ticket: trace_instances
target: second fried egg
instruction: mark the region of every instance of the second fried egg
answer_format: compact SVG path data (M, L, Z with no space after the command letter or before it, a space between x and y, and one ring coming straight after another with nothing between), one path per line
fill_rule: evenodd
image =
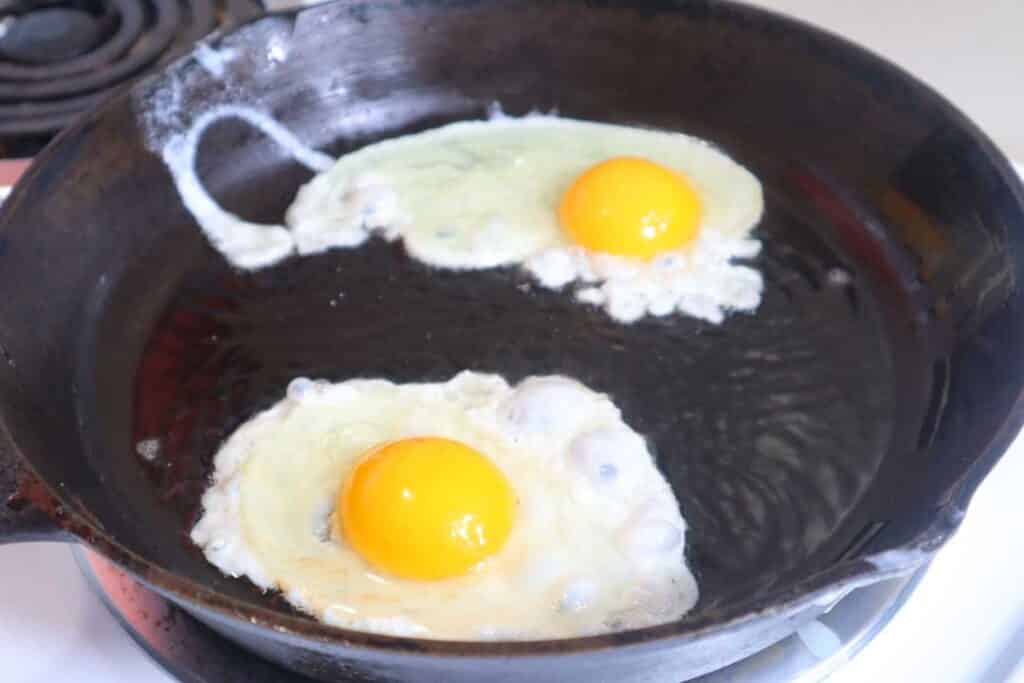
M697 586L684 558L685 525L673 493L638 434L629 428L610 399L567 377L532 377L513 387L499 376L464 372L445 383L397 385L383 380L353 380L332 384L295 379L285 399L240 427L216 454L213 481L203 497L203 516L190 534L210 562L230 576L245 576L262 589L278 589L291 604L332 625L396 635L473 640L559 638L648 626L677 619L697 602Z
M749 235L763 212L762 189L755 176L709 143L681 134L544 116L501 117L488 121L464 122L373 144L347 155L301 188L286 217L299 254L360 245L374 232L390 239L401 238L407 251L421 261L440 268L475 269L522 264L543 287L567 288L578 301L601 306L621 323L678 312L719 324L729 311L753 311L759 306L763 284L758 270L733 261L756 256L761 243Z

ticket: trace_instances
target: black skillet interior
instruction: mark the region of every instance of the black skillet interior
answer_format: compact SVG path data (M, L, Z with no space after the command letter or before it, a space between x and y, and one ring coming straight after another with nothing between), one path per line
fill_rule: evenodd
M186 539L217 444L240 422L280 398L288 380L299 375L333 379L378 376L401 381L442 380L463 369L500 373L513 381L532 374L565 373L613 396L632 426L648 436L689 521L688 555L701 583L702 601L688 619L696 625L769 604L824 568L909 542L940 518L955 517L985 464L968 474L1005 420L1022 384L1020 297L1013 286L1021 268L1020 191L987 141L945 103L891 68L826 37L749 9L719 3L555 3L449 2L354 4L344 2L254 24L219 42L235 52L220 80L189 58L62 139L9 208L10 245L27 256L58 238L16 230L30 221L75 240L43 274L13 258L4 284L41 282L51 306L0 302L0 319L37 310L37 337L1 341L29 367L34 354L50 392L73 373L75 390L46 408L53 430L31 434L24 411L11 410L11 428L28 452L62 452L67 457L34 463L47 479L63 481L116 541L158 565L252 604L287 605L209 567ZM374 140L461 118L479 118L494 100L512 114L555 109L565 116L686 131L716 143L761 178L768 208L757 232L766 248L753 264L765 274L766 294L758 312L731 316L720 327L678 316L623 326L559 293L538 289L516 268L464 273L431 270L384 242L285 263L256 273L234 272L206 242L179 200L162 163L145 145L218 102L239 102L270 112L306 142L337 154ZM199 172L221 204L251 220L277 223L307 172L265 137L235 120L213 126L203 140ZM137 456L136 443L159 438L162 456L149 465ZM46 361L46 333L63 340L54 353L72 357ZM24 405L43 406L46 395L25 395ZM284 60L271 55L274 40L287 47Z

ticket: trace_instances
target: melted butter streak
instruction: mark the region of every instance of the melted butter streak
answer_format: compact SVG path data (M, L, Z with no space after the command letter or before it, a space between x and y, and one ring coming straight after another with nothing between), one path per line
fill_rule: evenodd
M208 127L222 119L235 118L243 120L257 128L277 143L299 162L318 174L334 165L335 159L306 146L292 133L271 117L250 108L233 105L224 105L199 116L185 133L171 137L162 149L162 157L169 169L184 204L214 247L221 251L232 265L245 269L261 268L279 262L295 251L295 243L291 232L282 225L262 224L249 222L223 209L206 191L196 173L195 167L198 145Z

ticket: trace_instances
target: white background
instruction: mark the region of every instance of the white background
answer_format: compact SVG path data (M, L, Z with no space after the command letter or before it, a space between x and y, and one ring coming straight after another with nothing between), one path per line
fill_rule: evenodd
M944 683L1024 683L1024 586L1024 531L1020 528L1024 513L1024 441L1018 441L979 491L960 533L946 546L910 601L884 632L857 658L831 679L830 683L879 683L917 681ZM926 0L755 0L754 4L780 9L845 35L896 61L937 88L985 128L1009 155L1024 160L1024 3L1017 0ZM66 547L47 543L0 547L0 679L8 683L131 681L138 683L166 683L170 681L122 631L88 590Z

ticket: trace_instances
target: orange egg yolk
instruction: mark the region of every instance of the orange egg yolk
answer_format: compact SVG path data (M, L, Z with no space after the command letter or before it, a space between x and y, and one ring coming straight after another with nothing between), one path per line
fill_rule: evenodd
M643 158L631 157L616 157L594 165L576 179L563 197L559 209L559 218L563 229L574 242L592 250L623 256L648 259L662 252L681 247L696 238L701 212L699 196L684 175Z
M339 533L372 565L398 577L423 580L443 579L464 575L503 546L514 523L516 501L511 487L502 471L478 451L460 442L444 438L418 437L385 443L369 451L358 463L342 488L333 521L335 533Z

